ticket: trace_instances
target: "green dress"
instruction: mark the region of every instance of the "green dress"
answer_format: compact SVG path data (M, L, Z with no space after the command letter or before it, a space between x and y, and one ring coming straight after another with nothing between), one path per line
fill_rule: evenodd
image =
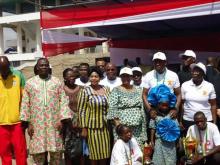
M146 123L146 118L143 106L142 93L142 88L140 87L132 86L134 87L130 90L125 89L121 86L120 86L113 89L109 97L109 111L107 115L107 119L112 120L116 118L118 118L119 119L121 124L124 124L130 127L133 131L133 135L137 141L140 146L147 140ZM117 138L116 133L114 136L116 140Z

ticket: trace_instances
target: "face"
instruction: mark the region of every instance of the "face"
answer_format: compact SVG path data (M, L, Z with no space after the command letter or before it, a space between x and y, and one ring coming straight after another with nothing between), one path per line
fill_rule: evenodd
M108 79L111 80L115 80L117 75L117 70L115 66L111 64L109 65L107 65L106 68L106 74Z
M64 78L65 82L68 86L75 86L75 80L77 77L77 72L72 71L68 71L65 76Z
M37 66L37 68L39 76L43 77L47 77L49 74L50 70L49 61L46 59L40 59L42 60L38 61Z
M127 74L123 74L119 77L121 77L122 84L125 85L130 85L131 79L132 81L132 76Z
M10 63L9 62L5 57L1 57L0 60L0 73L3 79L7 79L8 75L10 74Z
M80 65L79 72L80 76L85 77L89 76L88 75L88 67L83 65L81 67Z
M126 127L125 127L122 132L122 134L120 138L125 142L128 142L132 137L132 132L130 128Z
M203 78L203 72L200 68L196 67L194 67L191 72L192 77L193 81L194 79L195 81Z
M94 72L92 72L89 78L90 78L91 85L98 85L100 80L100 75L99 77L98 73Z
M140 82L142 78L142 73L138 71L133 71L133 81L136 82Z
M158 59L156 59L153 61L155 70L159 73L163 73L164 70L166 66L166 61Z
M185 66L189 66L196 61L194 59L193 57L186 56L184 55L181 57L183 65Z
M169 104L166 102L161 102L163 103L159 103L158 106L159 109L164 112L168 110L169 110Z
M105 61L97 61L96 64L96 65L103 73L105 70Z
M206 119L203 115L199 115L195 117L194 120L194 121L197 126L199 130L205 130L207 125L206 120Z

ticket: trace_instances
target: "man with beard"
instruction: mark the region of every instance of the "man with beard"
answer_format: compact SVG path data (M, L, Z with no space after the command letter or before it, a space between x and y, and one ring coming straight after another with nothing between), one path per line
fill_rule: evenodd
M185 82L191 79L191 70L190 66L193 62L194 64L196 60L196 54L191 50L186 50L185 52L180 54L180 56L182 60L182 66L181 71L178 72L178 74L179 80L181 85Z
M28 133L30 137L30 145L29 149L30 153L33 157L34 163L38 165L44 164L45 160L45 155L47 151L50 156L50 164L57 165L61 164L60 163L63 148L62 143L62 138L60 134L60 126L62 121L63 128L66 128L67 124L71 128L71 116L72 118L71 112L68 106L68 100L66 96L61 83L58 78L53 77L50 73L49 61L45 58L40 58L37 62L37 67L38 75L35 76L28 80L24 90L21 106L21 113L20 117L22 121L28 122Z
M27 163L26 158L27 160L26 145L24 133L22 127L23 123L21 123L20 118L20 106L23 87L24 89L25 82L23 74L21 72L13 70L10 66L9 59L5 56L0 56L0 113L0 156L2 160L3 165L12 165L12 146L14 151L17 165L26 165Z
M176 96L177 98L176 107L178 110L181 100L180 85L179 80L177 74L170 70L166 68L167 60L165 54L162 52L159 52L155 53L152 60L154 65L154 70L151 71L146 74L143 79L143 88L144 86L143 93L143 99L145 107L148 111L151 109L151 105L148 102L147 98L149 90L154 87L158 85L163 84L169 87L172 93L173 92ZM173 116L177 115L177 111L175 110L176 111L171 111L171 113Z
M111 63L108 63L105 68L106 72L106 77L100 81L100 85L106 86L110 88L111 91L114 87L120 86L122 83L120 78L118 77L117 76L117 69L115 65Z

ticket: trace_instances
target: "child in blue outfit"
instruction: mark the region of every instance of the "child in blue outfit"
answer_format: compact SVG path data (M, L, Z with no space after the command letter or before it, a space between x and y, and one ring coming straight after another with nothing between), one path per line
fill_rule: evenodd
M154 147L153 160L152 160L155 165L176 165L176 141L180 135L180 131L177 120L175 119L175 115L172 114L176 113L175 105L176 101L176 96L172 93L171 93L169 88L164 85L160 85L156 87L151 89L148 96L148 100L152 107L153 107L151 111L150 110L150 115L151 117L149 127L151 130L151 135L150 140Z

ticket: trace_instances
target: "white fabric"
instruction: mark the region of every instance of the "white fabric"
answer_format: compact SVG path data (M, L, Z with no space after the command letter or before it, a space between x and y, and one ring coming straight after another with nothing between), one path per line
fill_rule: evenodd
M162 52L158 52L154 54L152 61L156 60L157 59L165 61L166 59L166 55Z
M190 68L193 69L196 67L197 67L203 70L203 71L206 75L206 66L202 63L200 62L196 64L194 63L190 65Z
M113 88L121 85L122 83L120 78L118 77L117 76L115 80L109 80L107 77L107 75L105 78L101 80L99 84L105 86L109 87L111 92Z
M181 89L182 99L185 100L184 105L184 110L183 119L189 121L193 121L194 114L198 111L202 111L205 115L208 121L212 121L211 106L209 102L210 99L214 99L216 98L216 94L214 88L214 86L210 83L204 80L203 81L199 86L197 86L192 82L194 81L190 80L183 83Z
M82 82L80 79L81 78L77 78L75 81L75 84L81 86L88 86L92 83L88 81L87 83Z
M210 150L214 148L215 146L219 146L220 144L220 134L218 129L216 125L210 122L207 122L207 143L206 140L206 130L202 131L200 131L202 139L201 140L203 141L203 145L205 145L205 143L206 143L208 151L209 150ZM191 134L192 137L198 140L200 140L200 136L199 134L198 127L195 125L191 125L193 126L190 126L187 133L187 137Z
M167 69L166 70L165 78L164 79L164 74L157 74L158 76L158 80L157 80L156 71L154 70L151 71L146 74L143 78L143 87L147 89L149 89L161 84L163 84L164 81L164 84L168 86L172 92L177 88L181 86L180 85L179 79L176 73Z
M185 52L180 54L180 56L185 56L192 57L196 59L196 55L194 51L190 50L186 50Z
M126 144L123 140L119 139L118 139L114 145L112 152L110 165L124 165L128 164L128 159L126 155L126 154L130 155L130 151L132 151L131 157L132 161L132 165L141 165L142 163L136 160L141 157L143 157L143 155L139 146L138 145L137 141L133 138L127 143ZM129 149L129 142L130 144L131 149Z
M144 86L143 78L142 76L142 81L140 85L139 86L143 88ZM134 85L134 81L132 79L130 83L130 84L135 86L137 85Z

